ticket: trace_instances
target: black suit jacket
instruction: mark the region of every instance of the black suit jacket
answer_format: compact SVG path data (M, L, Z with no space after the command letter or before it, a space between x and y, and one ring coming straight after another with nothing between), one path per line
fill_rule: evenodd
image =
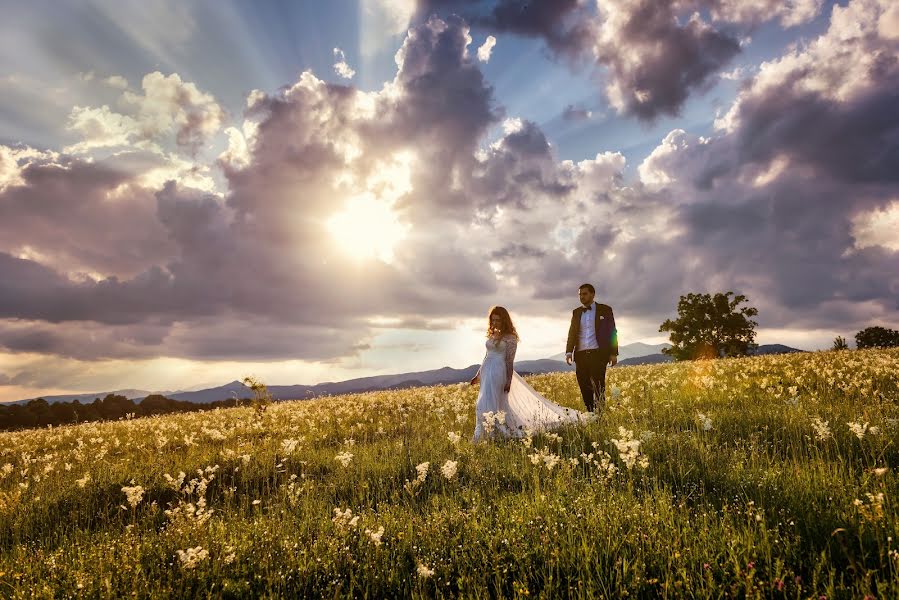
M608 305L596 303L595 331L599 349L609 351L611 355L618 355L618 338L612 309ZM576 350L576 345L579 339L581 315L585 311L584 307L577 307L573 311L566 348L566 353L570 353Z

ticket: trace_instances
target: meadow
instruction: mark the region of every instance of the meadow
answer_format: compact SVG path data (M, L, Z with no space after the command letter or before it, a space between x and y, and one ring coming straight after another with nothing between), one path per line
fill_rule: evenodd
M610 369L607 410L601 420L520 439L471 444L477 388L465 385L410 389L0 434L0 598L207 597L728 598L899 598L899 509L896 486L899 457L899 349L811 353ZM548 398L571 407L583 408L573 373L532 376L527 380Z

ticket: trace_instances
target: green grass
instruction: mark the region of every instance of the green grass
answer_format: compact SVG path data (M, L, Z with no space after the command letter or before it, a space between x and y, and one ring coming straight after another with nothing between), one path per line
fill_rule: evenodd
M471 444L477 388L448 386L274 404L262 412L244 408L0 434L0 597L429 597L726 598L731 597L826 598L899 597L899 535L896 499L899 428L899 350L796 355L611 369L607 410L601 421L526 440ZM529 377L531 385L556 402L582 409L573 373ZM631 436L640 442L629 470L618 450ZM122 488L140 485L143 495L132 507ZM812 421L827 421L831 435L819 438ZM861 438L850 430L849 422L873 426ZM440 469L449 459L458 464L451 480ZM345 467L336 457L346 451L352 454ZM341 523L335 509L353 511ZM424 479L415 467L431 463ZM447 433L458 432L462 440L453 444ZM184 553L193 547L198 554L194 562ZM380 545L371 537L383 527Z

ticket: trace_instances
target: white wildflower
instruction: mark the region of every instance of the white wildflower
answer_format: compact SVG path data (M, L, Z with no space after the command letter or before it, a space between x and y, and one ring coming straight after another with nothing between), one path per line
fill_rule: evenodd
M355 527L359 520L359 516L353 516L352 510L349 508L342 510L338 508L334 508L335 515L332 519L333 522L339 526L346 527Z
M829 422L823 420L818 417L814 417L812 420L812 426L815 431L815 435L818 440L823 441L832 437L832 433L829 427Z
M140 503L145 491L143 487L139 486L126 486L121 489L126 494L127 500L131 507L134 508Z
M293 453L296 449L299 443L299 441L295 439L283 439L281 445L281 450L284 455L289 455Z
M441 471L444 477L448 480L452 480L456 476L458 463L457 461L447 460L441 468Z
M434 575L435 572L424 564L418 560L417 565L417 572L420 577L424 578L428 578Z
M385 531L384 527L380 526L376 532L366 528L365 532L376 546L380 546L382 543L382 537Z
M354 456L351 452L346 451L340 453L335 456L335 459L339 462L345 467L348 467Z
M711 419L703 413L697 411L697 418L701 426L704 431L708 431L713 428L713 424Z
M450 442L455 445L459 443L461 439L461 435L454 431L450 431L452 432L448 432L447 436Z
M858 437L859 441L863 439L868 428L868 421L863 424L859 422L848 422L847 424L851 432Z
M193 548L189 548L185 551L177 550L178 557L183 568L188 570L196 568L200 562L207 560L209 556L209 552L200 546Z
M640 450L641 441L633 438L633 432L624 428L623 426L619 426L619 431L620 439L611 439L627 469L630 470L637 466L645 469L648 465L648 459L645 455L641 455Z
M84 488L91 480L92 479L90 475L91 474L86 474L80 479L76 479L76 483L80 488Z

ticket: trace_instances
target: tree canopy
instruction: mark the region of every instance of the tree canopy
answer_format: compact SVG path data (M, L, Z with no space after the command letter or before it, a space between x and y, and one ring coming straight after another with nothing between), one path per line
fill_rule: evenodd
M899 346L899 331L879 326L872 326L859 331L855 336L857 349L878 347L882 348Z
M669 332L671 347L663 350L665 354L672 356L675 360L684 360L746 355L754 344L756 322L749 319L758 314L757 308L748 306L738 307L742 303L747 302L747 297L730 291L725 293L705 294L690 293L685 296L681 296L677 306L678 318L674 320L668 318L660 327L659 332Z

